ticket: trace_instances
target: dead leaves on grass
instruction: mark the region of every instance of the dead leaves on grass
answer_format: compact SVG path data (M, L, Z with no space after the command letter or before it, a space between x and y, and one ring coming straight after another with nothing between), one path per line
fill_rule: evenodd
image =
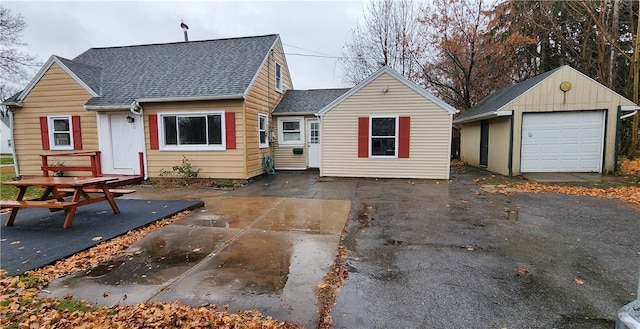
M640 188L627 186L623 187L595 188L588 187L566 186L550 185L534 182L527 182L516 186L517 189L521 191L536 193L557 193L575 195L596 197L612 199L618 199L635 205L640 206Z

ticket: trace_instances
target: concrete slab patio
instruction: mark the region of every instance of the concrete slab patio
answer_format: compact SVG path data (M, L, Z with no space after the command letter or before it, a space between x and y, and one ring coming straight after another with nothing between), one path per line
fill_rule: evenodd
M54 281L47 289L49 297L62 297L69 295L100 305L129 304L151 301L172 302L178 300L186 304L196 306L206 303L222 305L229 304L229 311L255 309L281 320L300 323L309 328L317 326L317 298L314 290L331 267L350 209L350 201L286 198L244 197L219 197L209 199L204 208L196 210L188 217L153 233L131 247L125 255L82 274Z

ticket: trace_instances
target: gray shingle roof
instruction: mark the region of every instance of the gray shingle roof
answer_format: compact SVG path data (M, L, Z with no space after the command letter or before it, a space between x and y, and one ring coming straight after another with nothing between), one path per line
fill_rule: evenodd
M304 90L288 90L274 110L272 114L305 114L316 113L333 101L351 89L349 88L342 88L340 89L326 89Z
M68 59L57 56L54 56L59 60L80 79L90 88L97 94L100 94L101 88L101 68L72 61Z
M458 121L466 118L496 111L519 96L523 93L554 73L562 67L552 70L541 74L521 82L495 92L484 98L464 113L457 117L455 121Z
M262 36L146 45L89 49L71 61L62 59L65 65L101 96L90 99L86 105L91 106L105 106L130 105L134 99L147 98L206 97L216 97L235 96L243 94L250 84L277 38L276 34Z

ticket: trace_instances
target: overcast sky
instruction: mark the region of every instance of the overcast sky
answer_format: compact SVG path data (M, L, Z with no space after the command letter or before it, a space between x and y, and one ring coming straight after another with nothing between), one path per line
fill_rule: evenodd
M2 5L13 13L22 15L27 25L22 40L29 44L26 50L44 62L53 54L70 59L93 47L106 47L183 41L183 33L179 23L183 20L189 27L189 40L201 40L280 33L295 89L307 89L341 87L349 86L343 80L342 67L338 59L317 56L340 57L343 53L344 45L350 40L351 32L363 19L363 9L368 0L300 1L209 1L204 2L186 1L69 1L21 1L3 0Z

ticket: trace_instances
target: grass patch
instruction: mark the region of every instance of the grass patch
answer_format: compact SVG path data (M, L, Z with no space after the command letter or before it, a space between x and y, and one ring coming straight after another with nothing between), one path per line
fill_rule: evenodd
M0 157L0 164L13 164L13 158L11 157Z
M10 185L6 185L1 182L13 180L15 178L14 169L13 167L0 167L0 199L5 200L14 200L18 192L18 188ZM41 196L44 189L37 187L29 187L25 195L25 199L37 197Z
M73 313L74 312L79 311L84 312L91 311L95 310L93 309L95 308L81 301L73 299L63 299L61 300L60 300L56 308L59 310L65 310Z

